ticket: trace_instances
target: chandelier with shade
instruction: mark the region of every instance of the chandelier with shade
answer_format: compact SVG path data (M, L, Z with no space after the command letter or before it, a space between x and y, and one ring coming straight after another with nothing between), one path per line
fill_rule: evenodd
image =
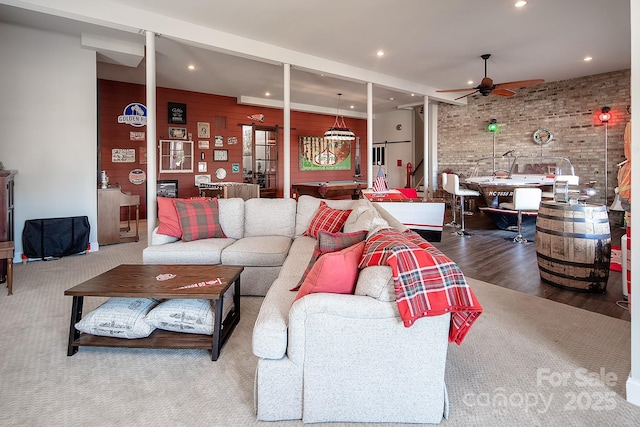
M331 127L324 133L324 137L330 139L344 141L351 141L355 140L355 135L345 124L344 119L342 115L340 115L340 107L341 93L338 93L338 104L335 121L332 127Z

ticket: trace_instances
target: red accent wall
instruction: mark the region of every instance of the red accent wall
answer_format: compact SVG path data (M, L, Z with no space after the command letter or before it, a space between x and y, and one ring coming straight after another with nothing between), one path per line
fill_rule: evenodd
M173 179L179 182L178 193L180 197L196 196L198 192L194 184L194 175L198 174L197 165L201 158L201 152L205 152L207 171L214 178L215 168L224 167L227 171L227 181L242 181L242 173L231 173L232 163L239 163L242 172L242 125L283 126L283 110L263 107L238 105L235 98L166 88L157 88L157 139L168 139L168 127L186 127L194 142L194 173L158 173L158 180ZM147 165L141 162L141 152L146 151L146 141L130 141L130 131L147 132L147 128L118 123L118 116L123 114L124 108L132 102L146 103L145 86L98 79L99 170L105 170L112 185L119 184L123 191L141 196L141 218L146 218L146 184L135 185L129 182L129 173L134 169L140 168L146 171ZM321 136L335 122L335 116L291 111L291 182L351 180L355 172L355 143L352 144L352 169L343 171L299 171L298 136ZM367 155L366 144L366 120L345 118L346 125L361 139L361 173L366 174ZM187 123L183 125L170 124L168 120L168 102L186 103ZM211 131L210 149L202 150L197 148L197 122L209 122ZM228 150L229 160L225 162L213 162L214 135L222 135L224 139L224 149ZM136 149L135 163L112 163L112 149ZM283 197L283 134L279 131L278 152L278 197ZM252 122L247 116L264 113L264 123ZM216 117L225 117L226 128L215 128ZM237 137L237 145L227 145L227 137ZM367 180L364 174L361 180Z

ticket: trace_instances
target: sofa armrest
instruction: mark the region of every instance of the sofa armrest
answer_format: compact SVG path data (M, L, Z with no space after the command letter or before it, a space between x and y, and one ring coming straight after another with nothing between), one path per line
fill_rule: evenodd
M330 420L380 422L439 423L446 410L445 372L450 314L421 318L407 329L399 317L396 303L380 301L366 296L327 294L318 293L305 296L293 304L289 316L288 357L295 365L302 366L304 394L304 422L322 422ZM416 396L420 396L421 405L415 406Z
M151 246L162 245L175 242L179 240L178 238L161 234L158 233L158 227L155 227L152 233L151 244Z
M437 316L422 318L409 328L405 327L400 317L396 301L390 302L382 301L366 296L323 293L308 294L294 303L289 313L289 323L287 353L292 360L302 362L305 356L305 351L309 351L310 345L317 346L316 350L328 352L331 347L324 347L323 340L334 341L342 347L363 347L357 351L371 351L387 342L404 342L403 345L412 346L414 340L421 342L421 347L425 342L432 341L435 346L438 342L440 349L448 344L449 315Z

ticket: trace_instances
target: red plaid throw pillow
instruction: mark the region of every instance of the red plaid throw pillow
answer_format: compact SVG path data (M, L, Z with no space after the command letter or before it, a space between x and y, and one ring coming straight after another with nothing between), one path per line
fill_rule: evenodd
M207 238L222 238L226 237L220 225L219 220L218 202L216 198L211 200L195 201L175 201L176 209L178 213L183 234L182 241L190 241Z
M420 248L417 244L413 242L403 233L395 229L387 228L380 230L367 239L362 259L359 264L359 268L364 268L368 266L388 265L387 261L394 247L402 246L412 248Z
M297 291L304 281L315 263L321 255L328 253L336 252L361 242L366 239L367 231L364 230L348 233L329 233L321 230L318 234L318 242L315 247L311 258L306 269L298 283L291 291Z
M157 197L159 226L157 233L178 238L182 238L182 231L180 223L180 219L175 204L176 201L189 202L195 200L206 200L209 198L201 197L196 197L189 199L181 199L162 197Z
M320 201L320 205L307 230L303 234L303 235L312 237L318 239L318 231L337 232L341 230L352 210L351 209L345 210L341 210L330 208L324 201Z

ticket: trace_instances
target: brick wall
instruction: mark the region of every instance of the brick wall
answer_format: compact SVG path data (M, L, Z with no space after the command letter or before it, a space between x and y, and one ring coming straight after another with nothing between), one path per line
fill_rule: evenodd
M603 106L610 106L612 117L608 126L608 205L612 202L617 181L617 164L624 160L623 141L624 128L630 118L627 108L630 103L630 69L544 84L516 90L516 95L510 98L491 95L485 97L478 95L469 97L467 106L440 105L438 119L438 148L439 170L449 169L466 176L478 157L493 156L493 135L486 129L490 119L495 118L500 126L496 133L495 150L496 156L514 148L519 156L547 155L569 157L582 184L595 179L597 194L592 201L604 204L605 176L605 127L597 118ZM555 137L548 145L540 146L534 143L532 137L535 131L542 128L550 130Z

